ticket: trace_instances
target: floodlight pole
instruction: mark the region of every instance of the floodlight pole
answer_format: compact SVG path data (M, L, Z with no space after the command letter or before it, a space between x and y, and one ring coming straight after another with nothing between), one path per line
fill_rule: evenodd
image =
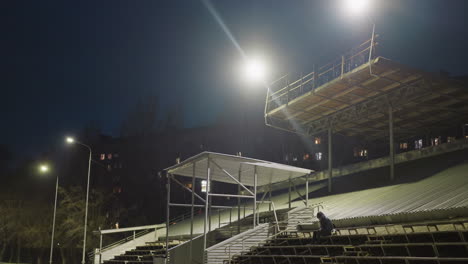
M370 75L373 75L371 65L372 59L372 55L374 47L375 31L375 21L374 23L371 19L372 23L372 33L370 46L369 57L369 65Z
M238 232L236 233L240 234L240 223L241 203L241 199L242 198L238 197L238 215L237 230ZM239 167L238 175L239 179L239 182L241 182L242 166L242 164L240 164ZM241 186L238 183L238 194L240 195Z
M58 189L59 183L59 179L58 175L56 179L55 198L54 206L53 217L52 231L51 238L51 243L50 254L49 263L52 264L53 256L54 239L56 216L57 203Z

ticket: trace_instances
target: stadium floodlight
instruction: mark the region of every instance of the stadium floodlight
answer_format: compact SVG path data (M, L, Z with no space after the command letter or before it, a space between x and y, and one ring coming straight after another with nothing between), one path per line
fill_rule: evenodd
M365 13L370 9L371 1L372 0L344 0L344 7L346 11L351 13L354 15Z
M247 59L244 66L244 74L247 80L251 82L255 82L256 83L264 81L266 76L266 71L267 73L266 67L263 61L257 58L250 58L252 59Z
M72 137L66 137L66 142L69 144L71 144L75 142L75 139Z

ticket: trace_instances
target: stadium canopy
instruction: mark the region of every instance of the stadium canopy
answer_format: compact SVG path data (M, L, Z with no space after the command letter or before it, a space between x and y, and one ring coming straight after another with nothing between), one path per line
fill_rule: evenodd
M236 184L240 183L246 186L255 186L255 171L257 174L257 187L280 182L299 177L305 176L314 171L311 170L292 166L261 160L244 157L211 152L203 152L165 170L168 174L190 177L194 176L195 178L207 180L207 176L208 164L210 164L210 179L213 181Z
M264 195L259 199L257 189L262 186L266 186L271 187L271 184L286 181L291 182L292 178L306 177L305 185L306 187L305 200L305 204L308 205L308 177L312 172L312 170L305 169L282 164L244 157L211 152L203 152L166 169L165 170L167 178L166 239L166 248L169 244L170 207L191 207L190 247L192 247L192 240L196 239L193 235L193 221L195 208L204 208L204 221L203 242L203 250L207 249L207 235L211 230L210 212L214 209L230 210L230 214L237 214L237 218L238 228L240 228L241 210L240 198L252 200L251 207L247 209L252 211L253 228L255 228L260 222L258 211L259 204L266 203L271 204L276 219L277 219L275 206L273 201L265 199L269 191L271 199L271 188L263 188ZM182 203L171 202L171 183L174 182L185 190L191 193L191 204ZM226 190L213 190L210 187L213 181L237 185L238 187L238 193L234 194L230 193L226 193ZM212 197L238 198L237 205L231 206L214 204ZM194 192L196 183L194 179L201 179L206 180L206 189L203 197ZM192 181L191 185L184 184L177 179L176 176L189 177ZM291 197L291 187L289 193ZM291 204L291 199L289 199L289 204Z

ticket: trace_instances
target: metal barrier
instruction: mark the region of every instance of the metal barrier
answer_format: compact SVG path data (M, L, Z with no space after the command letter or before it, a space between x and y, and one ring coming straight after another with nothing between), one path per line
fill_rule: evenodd
M298 97L338 78L343 78L344 74L352 71L360 66L370 62L370 60L376 57L375 48L377 42L372 43L372 38L363 43L344 54L339 58L319 68L318 71L314 71L302 76L292 83L289 83L290 75L283 76L280 80L284 81L282 86L278 89L274 87L270 87L267 94L265 109L266 112L270 111L288 103ZM277 85L280 82L276 82Z

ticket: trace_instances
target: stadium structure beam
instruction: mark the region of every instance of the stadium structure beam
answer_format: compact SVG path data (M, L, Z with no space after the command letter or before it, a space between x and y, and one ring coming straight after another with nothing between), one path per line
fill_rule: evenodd
M393 181L394 179L394 153L395 155L394 148L393 121L393 109L391 105L391 104L388 105L389 121L389 150L390 162L389 160L390 166L390 180Z
M333 156L332 153L332 127L330 123L328 130L328 192L332 192L332 164L333 166L332 161Z

